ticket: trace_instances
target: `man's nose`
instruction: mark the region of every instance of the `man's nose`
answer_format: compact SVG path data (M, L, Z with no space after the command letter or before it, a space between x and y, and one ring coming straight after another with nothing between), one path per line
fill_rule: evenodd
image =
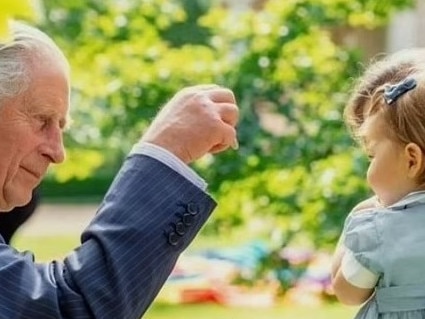
M62 130L58 127L52 127L46 135L46 142L42 145L44 145L42 152L44 156L48 157L51 162L56 164L61 163L65 160L65 151L63 141L63 134Z

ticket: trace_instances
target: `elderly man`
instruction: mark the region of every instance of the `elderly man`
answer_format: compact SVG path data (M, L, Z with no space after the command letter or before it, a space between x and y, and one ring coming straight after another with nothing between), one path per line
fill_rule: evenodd
M238 115L234 97L230 90L213 85L202 85L182 89L161 110L139 142L135 145L106 195L95 217L82 235L81 245L60 262L35 264L32 255L19 253L0 242L0 318L140 318L152 302L171 271L179 255L193 239L214 209L215 203L205 191L206 183L186 165L209 152L216 153L225 150L236 141L235 127ZM30 201L32 191L39 183L50 164L63 162L65 155L62 140L63 130L67 122L69 107L69 69L66 59L51 39L35 28L17 23L12 26L14 41L0 46L0 211L6 211Z

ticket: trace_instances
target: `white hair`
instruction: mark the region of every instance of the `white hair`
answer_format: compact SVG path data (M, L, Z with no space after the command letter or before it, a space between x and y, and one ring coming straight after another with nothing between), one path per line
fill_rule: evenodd
M31 80L30 74L31 68L31 61L35 61L45 52L53 53L63 65L64 69L69 73L69 65L63 53L50 37L38 29L21 22L13 21L10 25L10 30L13 38L9 42L0 43L0 107L4 98L9 98L14 97L24 92L28 87Z

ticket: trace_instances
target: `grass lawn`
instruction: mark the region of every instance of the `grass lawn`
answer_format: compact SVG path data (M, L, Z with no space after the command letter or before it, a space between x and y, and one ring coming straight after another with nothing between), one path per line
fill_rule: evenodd
M288 306L277 306L271 309L251 308L228 308L218 305L198 304L200 305L178 305L174 306L158 304L154 304L144 317L144 319L193 319L197 318L208 319L346 319L350 319L354 317L355 309L332 304L316 307Z
M215 304L170 305L164 304L154 303L143 318L148 319L243 319L320 319L348 319L353 318L356 309L342 306L338 304L329 304L314 307L292 306L283 305L272 308L240 308L226 307ZM35 253L37 261L45 261L53 259L59 259L79 244L79 236L63 236L45 237L39 236L35 237L25 236L21 236L18 234L14 240L13 244L20 250L29 250Z

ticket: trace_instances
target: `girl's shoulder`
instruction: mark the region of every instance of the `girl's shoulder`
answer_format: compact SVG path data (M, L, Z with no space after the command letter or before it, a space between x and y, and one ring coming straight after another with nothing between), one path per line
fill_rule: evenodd
M376 220L390 222L394 220L395 222L406 219L406 223L412 222L416 222L415 220L419 219L420 220L425 219L425 191L411 193L409 194L394 204L385 207L380 205L376 198L372 198L357 205L347 217L347 221L356 220L354 221L371 222L376 222Z

